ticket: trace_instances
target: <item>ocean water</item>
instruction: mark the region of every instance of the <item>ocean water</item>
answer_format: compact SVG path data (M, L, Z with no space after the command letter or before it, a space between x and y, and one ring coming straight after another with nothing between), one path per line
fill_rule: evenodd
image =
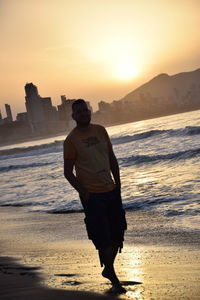
M155 211L169 218L174 217L178 226L195 230L200 228L200 220L199 216L200 208L200 110L197 111L120 125L107 128L118 160L121 172L123 205L126 210L150 210ZM1 179L0 206L19 206L24 207L29 211L40 211L50 213L66 212L71 213L82 210L78 195L65 179L63 173L63 141L66 136L57 136L53 138L42 139L0 148L0 173Z

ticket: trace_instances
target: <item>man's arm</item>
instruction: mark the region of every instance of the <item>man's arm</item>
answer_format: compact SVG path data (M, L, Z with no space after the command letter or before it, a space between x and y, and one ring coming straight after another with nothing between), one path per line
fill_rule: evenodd
M74 188L80 195L83 199L83 200L87 201L89 198L89 194L82 186L74 175L73 172L74 164L74 160L68 159L64 159L64 175L65 177Z
M118 189L119 188L121 191L121 187L120 174L118 162L113 150L111 142L108 134L105 128L102 125L103 130L107 143L108 146L110 167L112 174L114 178L115 183Z
M120 189L121 189L120 173L119 168L118 162L112 148L113 147L109 147L109 156L111 172L112 172L116 186Z

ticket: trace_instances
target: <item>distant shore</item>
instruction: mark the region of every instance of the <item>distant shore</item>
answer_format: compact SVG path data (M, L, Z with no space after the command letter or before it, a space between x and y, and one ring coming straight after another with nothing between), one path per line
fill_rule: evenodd
M23 208L1 207L0 216L0 253L2 257L0 265L0 299L63 299L91 299L96 299L93 293L98 293L102 299L111 286L101 275L101 270L96 250L92 244L87 238L83 220L83 214L55 214L26 212ZM200 273L200 256L199 231L185 231L173 227L173 219L167 219L155 213L140 211L127 212L128 228L122 253L118 255L116 263L116 270L128 293L122 296L122 299L145 299L168 300L187 299L195 300L200 299L200 289L199 285Z
M67 133L71 130L67 130L62 132L52 134L48 134L35 136L24 138L19 138L15 140L5 142L1 142L0 140L0 147L10 146L10 145L14 144L18 144L26 142L30 142L32 141L44 139L51 138L63 135L67 135ZM142 121L147 120L164 117L168 116L173 115L184 113L188 113L194 111L199 110L199 108L196 109L187 111L176 112L168 114L157 115L150 117L141 119L124 121L115 122L115 123L107 125L103 125L106 127L110 127L124 124L138 122Z
M61 132L53 134L38 136L29 137L15 140L11 142L12 141L4 143L0 143L0 147L4 147L9 146L15 144L19 144L23 143L28 142L39 140L51 138L63 135L67 135L68 131L63 131L65 132Z

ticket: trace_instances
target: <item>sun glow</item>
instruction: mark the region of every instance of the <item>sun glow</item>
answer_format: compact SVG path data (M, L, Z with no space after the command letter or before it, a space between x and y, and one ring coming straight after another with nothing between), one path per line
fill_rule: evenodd
M116 67L116 71L115 73L118 79L123 80L130 80L135 77L139 74L139 69L136 65L136 64L125 62L120 64Z

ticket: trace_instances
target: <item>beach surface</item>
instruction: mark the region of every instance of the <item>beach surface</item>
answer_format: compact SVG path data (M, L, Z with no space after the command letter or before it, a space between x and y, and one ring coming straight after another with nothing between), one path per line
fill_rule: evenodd
M26 212L24 208L18 207L1 207L0 216L0 299L104 299L110 297L108 293L110 286L109 282L101 276L101 269L96 251L92 243L87 238L84 223L84 217L83 213L65 214L53 214L33 212ZM131 211L127 213L128 229L126 233L124 247L122 253L117 256L116 263L116 271L122 283L127 290L126 294L118 296L119 299L156 300L193 300L200 299L200 257L199 230L184 230L180 227L174 225L173 217L169 219L159 214L146 211Z

